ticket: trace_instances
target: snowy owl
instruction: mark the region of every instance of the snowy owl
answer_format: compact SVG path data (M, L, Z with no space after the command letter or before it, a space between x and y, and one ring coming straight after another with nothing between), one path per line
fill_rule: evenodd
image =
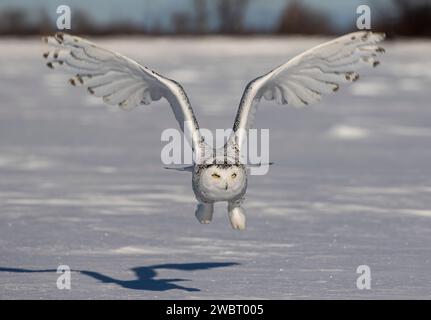
M100 47L93 43L79 37L61 33L43 38L51 49L42 55L47 61L46 65L51 68L62 67L74 75L69 81L72 86L84 86L90 94L102 98L108 104L117 105L124 110L164 98L168 101L182 131L187 135L197 159L206 156L205 161L195 161L193 165L180 169L192 172L192 187L198 202L195 214L199 222L206 224L212 220L215 202L224 201L228 203L228 216L233 229L244 230L246 224L245 211L241 206L247 187L248 164L238 161L238 155L248 130L252 126L254 115L261 99L274 100L279 104L301 107L320 101L323 95L337 91L340 84L356 81L359 77L357 70L363 62L375 67L379 64L378 55L385 50L376 44L384 39L384 34L365 31L361 31L345 35L312 48L298 55L282 65L248 83L242 96L234 123L232 135L221 149L212 150L205 141L199 130L199 126L186 93L180 84L159 74L127 57Z

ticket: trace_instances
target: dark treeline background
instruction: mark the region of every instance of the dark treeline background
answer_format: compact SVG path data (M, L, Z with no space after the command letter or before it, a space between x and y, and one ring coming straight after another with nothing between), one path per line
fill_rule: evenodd
M250 0L193 0L193 12L183 11L174 12L170 17L170 28L155 25L148 27L141 23L123 21L100 24L95 23L91 14L87 11L76 9L72 11L73 33L78 34L105 35L126 34L165 35L210 35L214 34L239 35L272 34L276 35L289 34L320 34L331 35L345 33L356 29L354 20L349 27L339 27L323 12L306 6L298 0L287 1L274 26L270 29L251 27L244 23L245 17L250 4ZM389 37L398 36L431 37L431 0L392 0L392 4L395 9L389 13L379 9L377 13L372 12L372 30L387 32ZM56 31L55 22L43 9L27 11L20 8L8 8L0 11L0 35L11 35L18 36L47 34ZM216 23L210 23L210 19L215 19Z

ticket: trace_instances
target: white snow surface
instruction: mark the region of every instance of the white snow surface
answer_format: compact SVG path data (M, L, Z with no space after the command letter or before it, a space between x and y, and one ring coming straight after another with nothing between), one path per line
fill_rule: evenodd
M68 86L66 76L45 68L41 55L44 46L36 39L1 39L0 47L0 299L179 299L183 298L214 299L242 298L323 299L431 298L431 127L431 41L388 41L381 65L374 70L364 69L358 82L341 88L338 93L327 97L318 105L303 109L283 108L263 100L256 118L256 128L270 128L270 157L274 164L266 176L251 176L245 206L248 218L246 232L231 230L224 204L217 205L213 223L201 226L194 217L195 200L191 188L191 176L187 173L164 170L160 158L162 130L177 125L165 101L128 112L105 106L99 99L89 97L84 90ZM95 40L101 44L133 58L145 65L182 83L191 100L201 126L210 129L231 127L243 89L250 80L285 62L296 54L325 40L317 38L222 38L168 39L125 37ZM56 268L63 263L72 269L71 290L58 290ZM371 290L357 290L356 267L367 264L371 270Z

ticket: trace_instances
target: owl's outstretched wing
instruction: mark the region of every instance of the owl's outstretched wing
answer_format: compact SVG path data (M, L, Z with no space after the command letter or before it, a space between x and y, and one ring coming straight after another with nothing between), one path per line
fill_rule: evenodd
M199 127L187 95L181 85L174 81L166 78L152 70L139 64L133 60L119 54L100 47L93 43L82 38L62 33L57 33L53 36L43 38L43 40L50 45L50 50L43 55L47 62L47 66L51 68L61 67L75 75L68 81L75 86L84 86L92 95L103 98L104 102L111 105L117 105L123 109L131 109L142 104L146 105L163 97L168 101L181 129L187 134L187 138L192 142L193 149L203 141L199 131Z
M363 31L345 35L317 46L299 55L268 73L251 81L247 86L242 96L234 124L232 141L234 137L238 146L242 145L245 136L252 125L257 107L262 97L268 100L275 100L278 104L302 107L320 101L323 95L337 91L340 84L356 81L359 77L357 70L362 61L375 67L379 64L378 55L384 52L384 48L375 45L384 39L385 34Z

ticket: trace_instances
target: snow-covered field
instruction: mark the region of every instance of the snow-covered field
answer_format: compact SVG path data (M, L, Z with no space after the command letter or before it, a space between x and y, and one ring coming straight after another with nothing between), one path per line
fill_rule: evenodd
M262 103L255 126L270 129L270 159L275 162L266 176L251 177L245 206L248 216L248 230L241 232L230 229L224 204L217 206L213 223L201 226L194 217L195 202L189 174L164 170L160 158L162 130L177 125L165 101L127 113L105 105L80 89L69 87L65 77L46 68L40 56L44 49L38 40L2 40L0 46L0 299L81 298L155 299L180 298L361 298L431 298L431 43L416 41L386 43L386 52L378 69L364 71L359 82L341 89L318 105L305 109L285 109L267 102ZM322 40L294 38L254 39L161 39L100 39L101 44L137 59L144 64L182 83L190 97L201 126L210 129L231 127L241 93L247 82ZM71 290L58 290L56 268L63 263L72 268ZM356 267L367 264L371 269L371 290L358 290Z

